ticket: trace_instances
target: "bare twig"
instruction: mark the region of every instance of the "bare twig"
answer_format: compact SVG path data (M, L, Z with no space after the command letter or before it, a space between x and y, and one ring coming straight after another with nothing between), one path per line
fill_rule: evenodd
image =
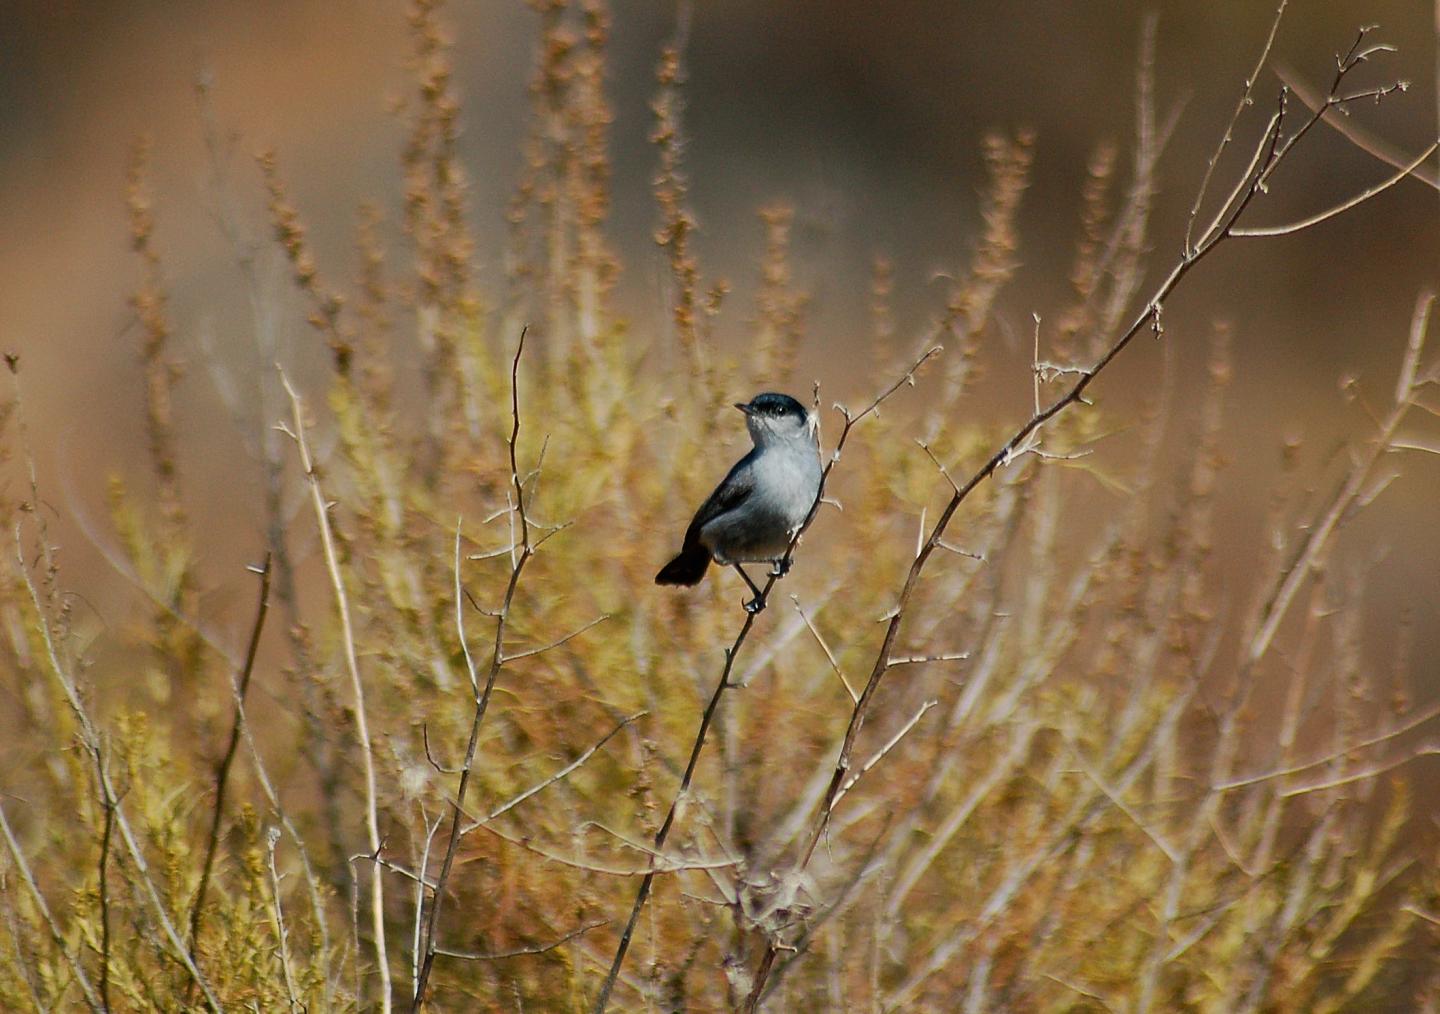
M836 803L858 782L861 777L873 768L919 723L926 713L937 705L938 701L932 699L925 701L912 717L867 761L861 765L857 771L847 779L836 795Z
M1313 759L1284 766L1263 772L1229 780L1212 786L1216 791L1223 791L1240 788L1288 776L1330 764L1355 752L1401 736L1440 715L1440 703L1423 710L1401 723L1383 732L1344 746Z
M557 949L572 940L592 930L608 924L609 920L596 920L587 923L546 944L523 947L503 952L480 953L455 950L444 948L437 948L437 953L445 956L464 960L481 961L496 961L517 957L544 954Z
M1323 122L1334 129L1358 148L1395 168L1400 168L1408 159L1398 148L1367 130L1351 118L1328 110L1323 117ZM1281 65L1276 68L1275 73L1290 89L1301 102L1313 111L1322 108L1325 99L1306 83L1291 69ZM1433 188L1440 189L1440 175L1433 169L1419 165L1412 172L1413 176ZM1436 81L1440 84L1440 73Z
M658 874L666 874L694 870L710 870L731 868L740 864L740 859L731 857L694 859L665 854L657 850L646 850L652 860L641 867L612 866L561 854L539 846L527 837L515 837L486 822L477 822L476 826L510 844L514 845L546 860L576 869L610 876L627 877L641 876L649 879Z
M1253 88L1268 59L1289 0L1280 0L1266 40L1262 48L1254 68L1245 80L1243 89L1215 152L1211 157L1189 214L1184 241L1184 249L1187 253L1195 248L1192 242L1195 222L1203 204L1219 161L1232 139L1235 128L1245 109L1252 104Z
M1259 660L1266 652L1293 599L1320 560L1331 538L1356 502L1363 497L1369 487L1372 468L1387 451L1413 403L1407 398L1395 405L1381 424L1380 433L1360 455L1337 490L1326 509L1309 528L1309 535L1297 549L1283 571L1283 577L1264 606L1260 626L1248 646L1248 660L1252 663Z
M968 652L951 652L926 655L895 656L889 659L887 664L891 667L925 664L943 661L960 661L967 660L970 656Z
M853 703L858 702L858 697L839 665L832 651L801 606L797 597L791 596L796 611L815 640L825 655L830 667L842 684Z
M310 453L301 399L283 370L277 366L282 385L290 401L294 429L278 424L296 443L309 490L327 569L341 625L341 640L350 681L366 788L366 828L370 850L378 855L382 848L378 812L378 792L374 756L348 598L330 524L328 507L321 490L318 473ZM381 1012L387 1014L391 1009L391 978L385 936L383 871L378 864L372 867L371 888L371 926L377 969L381 979Z
M261 635L268 610L272 556L268 551L261 569L258 602L242 670L232 689L236 701L228 745L216 769L215 784L215 799L204 861L190 919L189 943L192 959L197 956L205 899L219 840L229 773L238 749L244 717L244 702L250 685Z
M1171 863L1177 862L1177 851L1174 845L1170 844L1159 830L1152 827L1124 801L1123 796L1108 783L1103 773L1095 768L1082 754L1080 745L1072 741L1067 742L1078 768L1106 798L1152 841Z
M521 803L571 774L584 764L612 738L630 724L647 715L646 711L640 711L625 718L573 761L542 781L515 796L485 816L465 826L461 831L462 835L472 831L482 824L494 820Z
M280 837L280 829L272 826L267 833L267 865L270 876L272 893L271 906L279 947L279 955L287 998L291 1012L305 1011L306 1007L297 996L288 943L288 932L284 920L280 884L281 880L275 861L275 850Z
M564 644L586 632L610 618L609 614L604 614L590 621L581 627L551 642L544 645L503 655L503 664L535 656L551 650Z
M1396 174L1340 203L1308 217L1286 225L1232 229L1231 236L1251 238L1280 236L1292 234L1322 223L1351 209L1398 184L1429 158L1440 146L1440 142L1433 142L1409 163L1401 167Z
M108 1011L112 1010L110 999L111 916L108 877L108 867L113 839L114 821L114 808L107 803L104 808L105 814L98 868L98 891L102 922L101 938L100 996L103 1010Z
M519 540L512 553L512 569L495 623L491 660L484 685L480 685L466 649L467 664L471 664L471 677L474 707L470 731L452 811L449 839L435 883L425 934L424 954L412 999L412 1012L418 1012L425 1002L425 990L437 952L437 939L440 911L459 843L465 803L479 741L480 730L499 675L506 658L503 647L511 608L522 573L536 550L532 541L521 472L518 464L517 447L521 421L518 386L519 369L528 330L523 327L511 365L511 430L508 440L510 475ZM458 595L456 609L457 633L463 645L466 638ZM460 585L458 575L458 539L456 588Z
M1377 777L1420 757L1440 755L1440 742L1430 742L1422 745L1397 758L1372 764L1324 779L1309 783L1285 787L1279 791L1279 795L1286 798L1334 788Z
M1424 910L1413 904L1402 905L1401 910L1409 913L1435 926L1440 927L1440 915L1435 914Z
M461 528L461 521L457 518L454 546L454 557L453 564L455 621L467 673L473 694L478 695L480 690L479 681L474 660L464 633L463 603L460 562ZM424 732L424 742L427 758L429 754L428 731ZM432 764L440 771L440 766L432 760ZM507 553L514 547L508 547L502 553Z
M427 888L433 889L433 884L425 879L435 835L443 822L443 812L431 821L421 805L420 809L422 819L426 832L420 858L420 875L413 877L415 885L415 912L412 929L411 952L411 988L413 993L418 980L424 936L425 894Z
M351 863L362 861L378 865L412 882L433 890L434 886L434 881L384 856L371 853L361 853L348 857Z

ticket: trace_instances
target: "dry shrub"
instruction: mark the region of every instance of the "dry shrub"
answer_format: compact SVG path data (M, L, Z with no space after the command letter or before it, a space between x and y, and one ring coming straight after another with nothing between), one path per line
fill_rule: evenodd
M695 250L683 155L685 23L658 62L656 202L671 273L673 353L638 351L614 307L604 71L610 14L599 0L542 2L530 137L509 219L507 292L486 296L476 282L448 45L438 3L417 0L410 9L416 89L401 167L405 247L384 250L379 211L362 210L353 296L317 264L274 153L258 164L273 237L333 366L326 388L269 372L248 379L265 415L252 442L265 473L266 546L249 652L197 623L193 547L207 537L184 508L164 281L139 157L130 187L153 496L115 478L112 517L124 568L149 604L104 658L145 672L137 693L118 701L72 618L33 478L4 504L13 539L2 568L0 671L14 698L6 780L0 1004L7 1009L502 1009L677 1009L1331 1010L1403 1005L1435 984L1436 883L1407 782L1386 775L1423 750L1413 734L1436 715L1404 704L1403 674L1360 638L1364 581L1325 566L1344 521L1373 497L1401 429L1438 373L1424 346L1431 301L1420 300L1397 385L1330 496L1299 525L1282 471L1271 551L1248 568L1249 588L1220 588L1215 517L1232 335L1215 328L1208 368L1146 404L1132 460L1083 456L1126 419L1090 402L1090 381L1138 335L1160 334L1162 300L1241 220L1314 117L1281 107L1229 195L1197 203L1199 231L1154 298L1142 300L1156 168L1171 123L1156 124L1145 50L1131 179L1112 147L1098 148L1082 183L1072 303L1052 335L1037 322L1033 403L1009 414L1022 427L960 425L954 406L989 371L1018 368L992 356L995 300L1013 279L1033 136L987 138L982 232L916 353L906 356L891 307L895 266L877 257L871 286L877 384L826 427L845 447L826 485L845 511L825 509L759 618L744 616L726 574L685 595L652 590L658 540L708 490L721 401L791 373L810 301L791 260L789 206L767 207L750 371L714 341L725 285L706 282ZM243 222L225 219L245 285L265 304ZM18 384L0 416L8 447L25 447ZM1085 504L1099 485L1115 500L1101 526ZM406 375L423 389L401 412ZM260 358L274 356L256 310ZM885 390L884 415L858 410Z

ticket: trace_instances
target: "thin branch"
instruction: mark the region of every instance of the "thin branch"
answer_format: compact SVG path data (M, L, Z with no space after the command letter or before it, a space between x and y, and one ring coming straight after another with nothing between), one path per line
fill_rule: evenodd
M1188 253L1196 249L1192 241L1194 224L1204 201L1217 166L1226 148L1233 138L1233 133L1243 112L1253 102L1252 95L1254 86L1270 55L1288 0L1281 0L1278 6L1267 36L1254 68L1245 81L1243 90L1215 152L1211 157L1188 217L1183 249Z
M1236 228L1231 231L1231 236L1251 238L1280 236L1292 234L1319 224L1352 209L1401 182L1440 148L1440 142L1432 142L1421 154L1389 178L1332 207L1301 220L1286 225L1248 228Z
M625 718L573 761L542 781L514 797L494 810L490 814L467 825L461 830L461 834L467 834L483 824L494 820L526 800L566 777L584 764L612 738L627 726L648 714L646 711L640 711Z
M1052 973L1043 973L1043 977L1093 1002L1108 1012L1119 1009L1100 994Z
M842 684L853 703L858 702L858 696L851 686L830 648L813 624L800 605L798 597L791 595L792 601L795 609L825 655L831 668Z
M578 629L542 646L504 655L502 664L539 655L562 645L590 630L599 624L611 618L609 614L602 614Z
M1420 360L1429 325L1430 316L1436 299L1435 292L1422 292L1418 298L1412 319L1406 351L1398 378L1394 399L1397 404L1414 399Z
M986 562L985 555L966 550L942 540L937 540L937 548L980 562Z
M197 959L204 904L218 846L229 774L238 749L244 718L244 703L252 677L259 644L269 606L272 556L268 551L259 572L260 580L257 608L242 669L232 689L235 705L227 748L216 768L214 808L199 882L191 912L189 934L189 946L192 959Z
M108 878L108 865L113 841L114 819L114 809L107 801L104 807L105 814L98 867L98 891L102 925L101 933L100 997L103 1011L113 1011L110 999L111 917Z
M1434 914L1421 909L1413 904L1401 905L1401 911L1409 913L1435 926L1440 927L1440 915Z
M349 862L363 861L378 865L410 881L433 891L435 886L434 881L400 864L381 855L370 853L360 853L349 857Z
M491 660L483 690L476 679L472 679L474 707L468 741L452 811L449 837L435 885L425 932L425 951L412 999L412 1014L418 1014L424 1003L425 991L437 952L437 936L442 903L459 844L466 797L473 771L481 727L505 658L503 651L504 638L511 608L522 573L537 549L530 539L530 526L517 454L517 447L521 421L518 388L519 368L528 332L528 326L522 328L511 365L511 398L512 424L508 442L511 484L514 498L514 516L519 521L519 543L512 557L512 569L495 623ZM463 644L465 635L457 594L457 633ZM460 585L457 571L456 586Z
M1284 777L1329 764L1359 750L1393 739L1416 728L1440 715L1440 703L1424 710L1396 726L1383 732L1337 749L1314 759L1219 783L1211 787L1217 791L1226 791Z
M1094 768L1084 757L1078 744L1072 741L1067 743L1078 768L1106 798L1155 844L1172 864L1178 863L1180 859L1176 848L1166 840L1160 832L1150 827L1123 799L1120 793L1107 783L1102 773Z
M297 444L319 533L326 566L341 624L341 639L347 672L350 678L357 733L362 756L366 793L365 819L369 848L378 855L382 847L379 825L378 790L374 756L348 598L329 518L329 508L322 494L318 474L309 449L301 399L282 368L277 365L281 382L290 402L294 429L285 430ZM384 887L381 866L372 866L371 889L371 925L377 970L380 976L381 1014L389 1014L391 1007L391 978L385 938Z
M967 652L954 652L928 655L915 655L891 657L887 663L890 668L907 665L924 664L943 661L959 661L968 660L971 655Z
M1332 110L1324 110L1323 122L1333 128L1354 145L1379 160L1397 169L1407 160L1399 149L1378 137L1358 124L1350 117L1336 113ZM1274 72L1285 83L1301 102L1313 111L1322 110L1325 101L1292 70L1280 64ZM1440 189L1440 177L1434 170L1421 166L1413 170L1412 175L1433 188Z
M280 828L271 826L267 834L267 863L272 891L271 905L279 946L279 955L286 992L291 1012L305 1011L306 1007L297 997L288 942L288 932L284 920L280 886L280 878L275 861L275 850L280 837Z
M835 798L837 804L861 777L873 768L919 723L926 713L937 705L938 700L926 700L913 716L867 761L842 785Z
M423 804L417 804L426 830L424 843L420 858L420 874L415 879L415 913L412 929L411 952L411 988L413 993L418 982L424 936L425 890L434 886L425 880L435 835L443 822L443 810L432 822L425 813Z
M1309 536L1298 548L1282 572L1283 576L1262 611L1262 622L1248 648L1248 660L1252 663L1259 660L1267 651L1295 596L1318 563L1332 536L1349 513L1351 507L1366 491L1371 470L1388 448L1410 407L1407 400L1396 405L1381 426L1381 432L1355 463L1337 490L1328 507L1310 529Z
M1377 763L1330 778L1306 784L1286 787L1280 790L1279 795L1286 798L1339 787L1377 777L1420 757L1440 755L1440 743L1427 743L1398 758L1385 762Z
M468 677L474 695L479 693L479 681L474 660L465 635L460 560L461 530L461 520L457 517L454 545L453 573L454 583L454 603L456 628ZM428 732L425 736L425 747L428 758L429 754ZM440 766L432 760L432 764L439 770ZM513 553L513 545L505 551Z
M649 879L657 875L696 870L708 870L732 868L740 864L741 859L728 857L691 859L664 854L657 850L649 852L652 861L641 867L621 867L599 864L554 852L535 844L529 837L515 837L487 823L477 822L476 826L508 843L523 849L546 860L584 871L618 877L642 876Z
M547 944L524 947L502 952L482 953L459 951L437 946L436 952L444 956L465 960L480 961L496 961L517 957L544 954L557 949L566 943L594 929L607 925L610 920L597 920L584 924L561 937Z
M959 493L960 487L947 468L935 455L927 442L917 438L916 443L925 453L949 485L954 493ZM921 545L916 554L923 550L923 532ZM960 552L958 549L953 551Z

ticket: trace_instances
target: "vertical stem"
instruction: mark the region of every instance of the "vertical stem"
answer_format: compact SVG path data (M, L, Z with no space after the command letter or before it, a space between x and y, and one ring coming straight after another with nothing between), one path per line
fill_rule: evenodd
M377 785L373 752L348 600L328 518L328 512L307 443L300 397L281 369L280 378L291 403L294 428L293 436L299 449L319 530L327 570L334 593L341 626L343 650L352 690L366 786L366 822L369 846L372 857L378 859L382 846L378 825ZM381 1014L391 1014L391 979L385 940L383 869L379 861L371 861L371 918L374 949L382 988Z

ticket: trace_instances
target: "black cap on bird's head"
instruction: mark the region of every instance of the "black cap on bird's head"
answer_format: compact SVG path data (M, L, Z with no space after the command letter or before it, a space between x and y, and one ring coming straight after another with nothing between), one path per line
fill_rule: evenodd
M757 446L776 442L803 439L813 443L816 438L816 428L815 419L800 402L787 394L767 392L756 395L747 403L736 403L735 407L745 414L748 429Z
M749 403L735 403L735 407L749 416L757 416L767 418L781 418L806 419L808 414L803 405L791 396L781 393L767 392L756 395Z

